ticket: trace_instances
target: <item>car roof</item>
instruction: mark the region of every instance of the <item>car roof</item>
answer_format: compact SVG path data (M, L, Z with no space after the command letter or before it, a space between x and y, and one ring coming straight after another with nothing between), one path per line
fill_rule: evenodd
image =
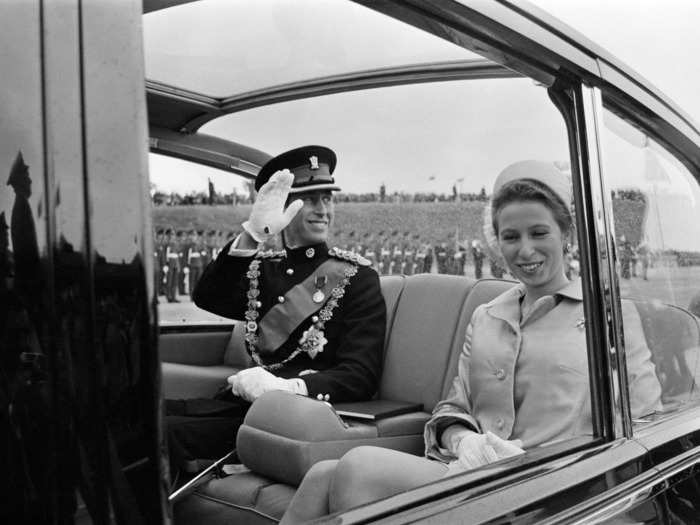
M674 103L644 78L604 49L556 18L528 2L483 2L441 10L440 5L430 5L432 20L427 22L422 14L405 7L399 2L376 2L358 0L350 6L364 6L362 16L371 11L387 14L392 17L359 18L354 22L372 20L368 32L381 30L373 26L375 19L420 29L406 38L423 39L431 36L435 60L411 62L411 54L383 57L372 56L371 67L356 67L363 62L344 65L342 60L332 61L331 74L316 74L327 72L329 68L315 68L315 57L299 57L290 51L296 62L303 63L304 68L293 69L285 76L276 76L267 83L265 75L260 75L255 82L241 81L251 69L244 61L233 66L227 61L234 55L246 56L227 45L216 46L222 53L209 68L213 71L222 71L215 90L206 92L206 75L189 73L184 66L173 76L166 68L156 73L162 78L146 78L150 130L158 136L172 132L171 139L195 133L205 124L224 115L256 107L292 100L348 91L403 84L460 79L527 75L546 85L551 85L558 76L574 75L593 85L605 88L609 103L642 105L646 110L641 122L682 143L685 156L696 166L700 165L700 127ZM188 13L227 8L235 3L221 4L188 0L143 0L143 11L151 16L170 15L176 11L157 13L162 10L190 4ZM189 53L187 43L195 42L210 28L193 23L187 29L190 39L183 35L182 43L170 42L165 55L176 64ZM310 11L297 2L300 19L288 22L302 26ZM458 36L452 28L457 23L475 32ZM258 165L268 155L259 151L251 162ZM347 44L361 46L361 39L369 39L363 28L362 36ZM149 73L149 39L145 38L148 77ZM465 50L464 46L479 50L480 56ZM512 49L523 49L520 57ZM665 123L659 129L659 115ZM284 41L294 46L294 38ZM250 177L249 172L233 171ZM169 77L178 79L177 86Z

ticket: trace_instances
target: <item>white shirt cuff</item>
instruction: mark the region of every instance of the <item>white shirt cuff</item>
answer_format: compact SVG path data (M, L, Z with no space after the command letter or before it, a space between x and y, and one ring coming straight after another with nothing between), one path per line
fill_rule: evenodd
M228 252L228 256L243 257L249 257L253 256L257 253L258 249L238 249L237 247L239 243L242 234L239 234L232 243Z
M290 380L293 386L294 392L295 394L304 396L308 396L308 389L306 384L304 380L300 378L292 378Z

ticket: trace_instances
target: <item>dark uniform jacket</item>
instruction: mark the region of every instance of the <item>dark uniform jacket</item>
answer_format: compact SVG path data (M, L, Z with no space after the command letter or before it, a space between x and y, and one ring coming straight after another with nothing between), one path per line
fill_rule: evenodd
M386 325L386 307L381 292L377 273L371 267L359 265L357 274L352 277L330 320L326 322L324 330L327 342L323 350L313 358L303 352L272 373L284 378L292 378L307 370L314 370L318 372L302 375L311 398L327 394L331 402L357 401L371 398L376 391L381 373L383 348ZM207 266L194 292L193 300L199 307L227 318L245 320L250 282L246 275L253 257L229 256L230 242L223 249L217 258ZM318 244L276 253L280 256L261 258L259 284L261 305L258 310L261 318L284 298L287 291L310 276L318 266L331 257L327 244ZM279 363L296 349L302 335L312 324L311 315L294 330L285 343L270 355L261 355L265 364Z

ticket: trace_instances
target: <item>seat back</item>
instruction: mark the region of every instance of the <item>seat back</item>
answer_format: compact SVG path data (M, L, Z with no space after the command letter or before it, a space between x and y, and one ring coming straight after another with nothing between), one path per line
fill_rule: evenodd
M440 395L440 399L444 399L447 395L457 371L459 358L463 345L467 327L476 308L480 305L489 302L516 284L516 282L512 281L497 279L483 279L476 282L472 288L462 308L460 323L457 334L461 335L461 339L456 340L448 361Z
M440 398L445 375L451 355L463 341L465 322L463 312L465 301L474 284L474 280L464 277L445 275L419 274L405 278L405 282L389 332L385 350L384 368L379 389L379 398L423 404L425 411L430 411Z
M444 397L457 370L457 364L467 326L476 307L492 299L512 286L514 282L495 279L474 280L466 277L430 274L420 274L411 276L384 276L380 278L381 289L387 308L387 324L384 353L384 368L378 392L378 398L422 404L425 411L431 411L437 402ZM242 322L236 322L224 356L224 365L244 368L252 365L244 343L244 327Z
M224 354L223 364L229 366L239 368L247 368L253 366L253 361L247 351L245 343L245 323L242 321L236 321L229 340L226 347Z
M680 307L655 301L634 301L636 307L641 319L646 341L651 353L656 370L656 374L662 387L662 402L666 405L687 401L699 395L697 384L700 379L700 325L697 317Z

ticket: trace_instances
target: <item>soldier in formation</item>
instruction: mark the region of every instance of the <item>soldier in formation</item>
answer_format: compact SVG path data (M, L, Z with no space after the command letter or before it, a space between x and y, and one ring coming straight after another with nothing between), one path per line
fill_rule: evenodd
M178 303L183 297L190 298L207 264L216 258L226 242L238 233L234 231L227 232L213 229L206 232L202 229L191 229L187 232L170 228L157 228L155 232L154 271L154 282L155 290L158 296L165 296L168 303Z

